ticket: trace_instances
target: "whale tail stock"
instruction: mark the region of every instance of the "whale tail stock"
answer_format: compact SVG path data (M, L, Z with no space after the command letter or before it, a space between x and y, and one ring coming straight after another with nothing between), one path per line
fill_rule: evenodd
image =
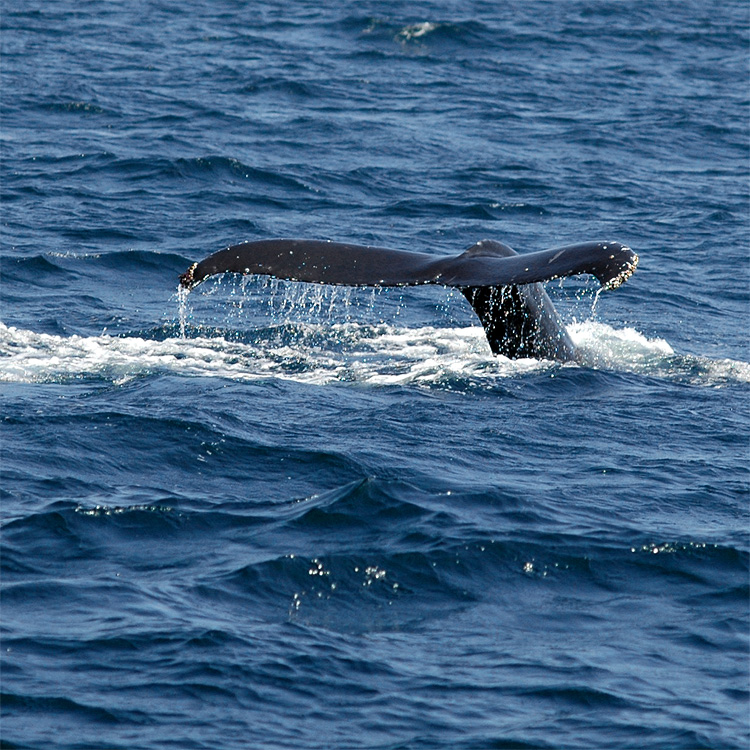
M445 257L373 247L314 240L273 239L248 242L228 247L191 266L179 279L183 288L191 289L209 276L227 272L268 275L287 280L353 286L407 286L435 284L458 288L466 298L481 321L492 351L512 359L531 357L568 361L576 358L575 348L541 282L561 277L586 273L594 275L605 288L616 288L626 281L636 269L638 257L629 247L616 242L588 242L555 249L521 255L505 244L491 240L480 241L458 256Z

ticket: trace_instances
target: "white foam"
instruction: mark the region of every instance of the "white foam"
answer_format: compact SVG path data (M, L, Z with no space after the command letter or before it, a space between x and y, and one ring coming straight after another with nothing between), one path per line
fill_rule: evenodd
M397 35L397 38L406 41L417 39L426 35L438 28L439 24L432 22L421 22L404 27Z
M248 371L237 352L231 351L231 345L221 339L170 339L158 341L134 337L113 337L106 334L92 337L73 336L67 337L39 333L7 326L0 322L0 382L64 382L94 379L123 383L134 378L160 372L180 372L187 375L210 374L229 377L241 377Z
M570 336L574 343L582 352L585 362L593 366L612 367L624 361L639 364L674 354L672 347L663 339L649 339L633 328L616 329L606 324L590 321L572 323L567 329Z
M584 366L610 370L645 374L705 385L718 385L728 382L750 382L750 363L728 359L717 360L696 356L676 354L668 342L660 338L649 339L633 328L616 329L609 325L593 321L570 324L567 330L578 350Z
M482 330L479 326L402 328L383 324L296 325L293 329L263 329L248 341L234 341L221 337L168 338L164 340L111 336L57 336L11 327L0 322L0 382L61 383L97 380L118 384L155 374L173 374L189 377L216 377L237 380L283 379L312 384L351 382L375 385L492 385L496 380L555 370L558 364L531 359L513 361L491 355ZM675 355L670 345L662 339L648 339L633 328L615 329L603 323L589 322L571 325L569 332L582 353L583 366L638 373L708 385L730 382L750 382L750 363Z

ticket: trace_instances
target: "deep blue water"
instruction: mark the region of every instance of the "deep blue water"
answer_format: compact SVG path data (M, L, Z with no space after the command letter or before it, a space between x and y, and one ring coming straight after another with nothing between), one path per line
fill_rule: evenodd
M51 749L510 748L747 748L750 741L748 576L750 137L749 8L745 0L457 2L137 2L3 1L0 70L2 168L0 366L2 386L2 747ZM176 277L191 263L232 242L275 236L326 238L452 255L486 236L527 251L601 238L625 241L642 257L637 274L619 290L599 295L585 278L547 285L585 357L582 366L494 358L461 295L439 289L335 290L254 279L221 278L201 284L180 307Z

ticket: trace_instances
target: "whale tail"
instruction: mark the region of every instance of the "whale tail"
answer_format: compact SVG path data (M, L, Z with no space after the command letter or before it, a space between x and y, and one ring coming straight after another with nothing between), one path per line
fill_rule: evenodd
M477 315L482 325L492 352L510 359L528 358L549 359L567 361L575 359L576 350L552 301L540 282L525 285L487 286L460 287L461 291ZM513 249L501 242L485 240L468 249L465 253L479 257L511 257L519 255Z
M565 276L587 273L595 276L605 288L616 288L629 278L636 268L638 257L630 248L615 242L590 242L521 256L504 243L483 239L457 257L436 257L432 255L326 241L277 239L248 242L226 248L191 266L180 278L181 285L189 290L211 275L227 272L268 275L288 280L351 286L407 286L435 284L459 288L481 321L492 352L512 359L531 357L570 361L576 358L575 347L541 282Z

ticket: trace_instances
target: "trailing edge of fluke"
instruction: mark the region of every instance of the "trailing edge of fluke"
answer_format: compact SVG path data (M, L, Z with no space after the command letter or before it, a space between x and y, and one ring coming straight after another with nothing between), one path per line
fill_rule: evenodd
M179 279L183 288L191 289L209 276L227 272L267 275L286 280L349 286L408 286L435 284L458 288L469 302L481 321L493 353L513 359L529 357L567 361L576 359L576 350L541 282L572 275L591 274L607 289L617 288L634 273L639 257L629 247L617 242L590 242L521 255L505 244L492 240L481 240L458 256L446 257L374 247L315 240L272 239L247 242L223 249L192 265Z

